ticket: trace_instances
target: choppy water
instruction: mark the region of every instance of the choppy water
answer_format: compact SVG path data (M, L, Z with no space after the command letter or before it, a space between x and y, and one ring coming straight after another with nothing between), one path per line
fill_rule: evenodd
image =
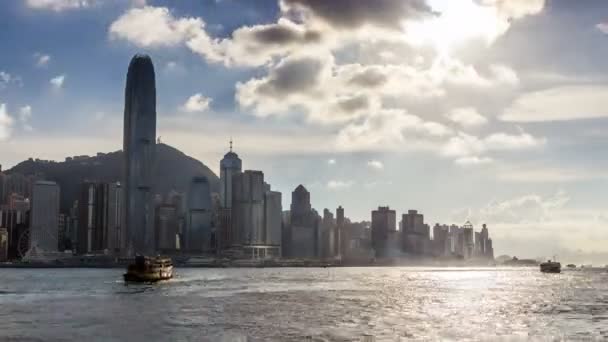
M0 340L67 341L314 341L495 340L581 340L608 339L608 274L604 271L567 271L561 274L542 274L535 269L465 269L371 268L283 269L177 269L178 278L158 285L125 285L121 279L122 270L76 269L0 269Z

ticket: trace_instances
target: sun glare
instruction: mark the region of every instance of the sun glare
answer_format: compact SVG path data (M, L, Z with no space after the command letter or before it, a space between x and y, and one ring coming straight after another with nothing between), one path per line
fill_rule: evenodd
M417 45L431 45L435 47L440 54L449 54L449 52L460 45L474 39L483 39L487 44L497 37L501 30L501 26L505 24L501 22L494 7L478 5L471 0L456 1L452 0L431 0L430 4L433 10L437 12L437 16L426 20L409 24L405 27L409 41Z

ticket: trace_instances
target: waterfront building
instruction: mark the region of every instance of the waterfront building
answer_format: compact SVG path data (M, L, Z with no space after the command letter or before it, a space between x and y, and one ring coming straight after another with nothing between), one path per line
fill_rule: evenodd
M433 228L433 255L438 256L449 256L451 253L451 246L449 236L449 226L436 224Z
M177 249L178 243L178 238L177 240L179 224L177 208L172 204L166 204L166 203L158 206L155 210L155 224L156 230L155 235L157 239L156 244L156 250L163 252L173 252Z
M193 178L189 188L187 203L187 212L185 240L185 249L191 253L209 253L213 251L215 247L213 243L214 239L212 235L213 216L211 198L210 186L207 178L203 176L198 176Z
M40 252L58 252L58 223L60 199L60 191L59 187L55 182L45 181L37 181L33 186L31 207L30 234L30 249L35 248Z
M232 187L233 176L242 172L242 161L234 151L233 153L232 139L230 142L230 148L229 152L225 154L224 158L220 162L220 203L222 208L232 208L232 196L233 192Z
M128 254L153 254L155 242L154 231L154 213L152 176L155 162L156 118L156 94L154 66L149 56L141 55L135 55L130 63L127 75L125 91L124 126L123 147L125 162L123 182L124 188L124 226L127 231L128 243Z
M392 243L397 235L396 222L396 214L395 210L391 210L388 206L384 207L380 207L376 210L372 211L371 232L372 248L374 249L376 257L386 257L393 256L396 251L391 248Z
M320 231L321 219L315 210L312 209L310 198L310 194L306 188L302 185L298 185L292 193L292 198L290 210L290 224L289 235L290 237L288 251L289 249L289 256L293 258L319 258L321 255L321 236Z
M344 208L340 205L336 210L336 230L335 245L334 249L337 257L341 257L343 253L344 247L346 245L345 232L344 234L345 227L345 223Z
M282 193L268 189L265 194L264 201L264 211L265 239L265 243L268 247L264 252L272 253L264 256L271 256L282 257L282 232L283 228L282 221Z
M402 250L409 255L418 256L430 255L430 227L424 223L424 216L415 210L409 210L407 214L402 214Z
M81 186L78 202L78 226L76 236L76 251L80 254L109 252L110 253L119 253L121 249L123 236L122 221L123 202L122 189L119 183L109 183L83 182Z
M322 258L332 258L336 256L335 250L336 242L336 222L333 214L330 210L326 208L323 212L322 228L321 236L322 234Z
M4 262L9 260L8 257L9 243L9 239L8 230L5 228L0 228L0 262Z
M472 224L468 221L467 221L463 227L464 249L464 253L463 255L465 259L468 259L474 256L474 228Z

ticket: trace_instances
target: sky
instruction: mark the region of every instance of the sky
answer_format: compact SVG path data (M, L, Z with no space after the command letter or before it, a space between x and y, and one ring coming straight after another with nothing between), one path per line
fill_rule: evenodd
M29 157L62 161L67 156L114 151L121 148L124 86L129 59L136 53L149 53L155 65L157 85L158 134L162 141L203 162L217 173L231 137L245 169L264 170L266 181L283 194L283 206L288 209L292 190L300 183L307 187L317 211L342 205L352 220L369 220L372 208L389 205L399 214L417 208L429 224L473 222L477 230L487 222L497 252L523 256L576 255L582 260L608 260L608 176L605 172L608 137L608 2L601 0L276 0L7 0L0 3L0 163L6 169Z

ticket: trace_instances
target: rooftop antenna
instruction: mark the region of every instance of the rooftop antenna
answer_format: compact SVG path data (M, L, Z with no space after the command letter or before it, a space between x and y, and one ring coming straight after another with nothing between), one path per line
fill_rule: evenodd
M230 152L232 152L233 145L233 141L231 136L229 143L230 145Z

